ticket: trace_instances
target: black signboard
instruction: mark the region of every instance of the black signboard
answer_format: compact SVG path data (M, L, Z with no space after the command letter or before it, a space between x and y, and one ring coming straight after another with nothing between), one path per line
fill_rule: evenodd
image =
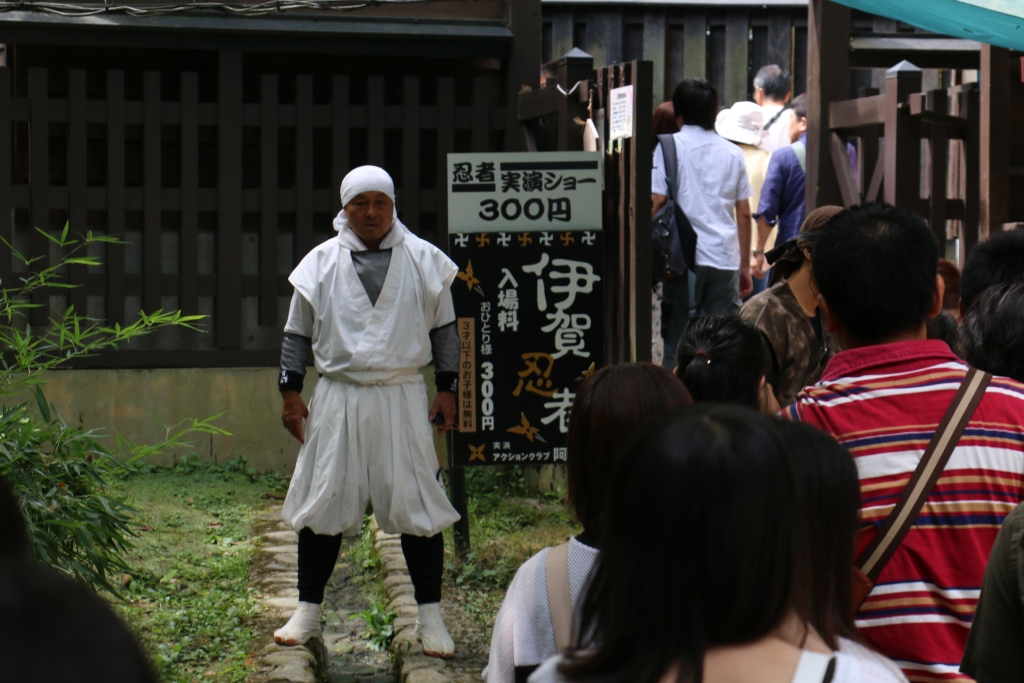
M595 370L603 357L602 232L579 231L462 233L450 235L450 255L460 269L452 289L462 345L458 402L459 413L452 462L456 466L564 462L569 415L578 383Z

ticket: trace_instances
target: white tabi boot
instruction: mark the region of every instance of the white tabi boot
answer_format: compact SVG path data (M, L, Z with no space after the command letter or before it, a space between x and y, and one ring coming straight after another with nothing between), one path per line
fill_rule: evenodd
M454 642L448 632L441 613L440 603L418 604L418 614L415 634L423 646L424 654L445 659L451 659L454 655Z
M308 603L300 601L296 610L288 622L274 633L274 639L277 644L289 646L303 645L309 640L320 636L321 632L320 620L321 616L321 608L319 604Z

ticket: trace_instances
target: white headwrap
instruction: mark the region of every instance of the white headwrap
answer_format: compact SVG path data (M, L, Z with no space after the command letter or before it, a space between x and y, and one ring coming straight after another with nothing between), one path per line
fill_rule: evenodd
M395 195L393 180L385 170L377 166L367 165L352 169L344 178L340 190L342 209L333 222L334 229L339 232L339 238L345 247L357 251L362 251L366 248L349 226L344 206L361 193L371 191L384 192L394 203ZM406 228L398 219L396 211L390 229L379 248L384 249L392 248L403 240Z
M395 193L393 180L385 170L377 166L367 165L353 169L345 176L340 189L341 203L342 207L348 204L354 197L363 192L376 191L386 194L391 200L395 202Z

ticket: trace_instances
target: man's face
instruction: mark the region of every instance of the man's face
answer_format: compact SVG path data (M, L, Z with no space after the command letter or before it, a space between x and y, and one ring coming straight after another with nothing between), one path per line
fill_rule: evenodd
M344 207L348 220L349 225L364 244L371 249L377 249L390 229L394 216L394 203L386 194L376 191L368 191L357 195Z
M807 128L807 121L806 117L799 117L793 112L790 117L789 136L792 144L799 140L800 135L806 132Z

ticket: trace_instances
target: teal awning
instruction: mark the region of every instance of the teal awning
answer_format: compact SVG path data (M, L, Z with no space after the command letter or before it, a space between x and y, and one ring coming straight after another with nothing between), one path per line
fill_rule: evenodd
M1017 50L1024 51L1024 0L834 0L840 3L859 10L894 19L931 31Z

